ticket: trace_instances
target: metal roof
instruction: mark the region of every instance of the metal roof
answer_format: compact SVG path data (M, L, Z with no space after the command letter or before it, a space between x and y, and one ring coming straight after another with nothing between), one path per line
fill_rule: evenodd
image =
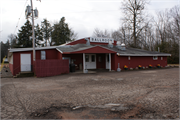
M84 50L98 46L99 46L106 49L116 52L121 56L171 56L171 54L165 53L154 51L149 51L140 49L132 48L128 48L127 46L126 50L121 50L119 49L115 46L111 47L113 48L108 47L108 45L93 45L79 44L75 44L77 45L73 45L57 46L41 47L36 47L35 50L53 49L55 49L62 53L71 52L81 51ZM26 51L30 51L34 49L32 48L16 48L12 49L9 49L9 52L15 52Z
M134 48L132 48L126 47L126 50L121 50L119 49L115 46L112 47L114 48L110 48L106 45L102 45L107 48L107 47L112 50L116 51L120 56L170 56L172 55L168 53L164 53L155 51L150 51Z
M15 52L28 51L32 51L34 49L32 48L11 48L13 49L8 49L10 53L11 52ZM35 50L39 50L50 49L54 49L59 46L49 46L47 47L36 47Z

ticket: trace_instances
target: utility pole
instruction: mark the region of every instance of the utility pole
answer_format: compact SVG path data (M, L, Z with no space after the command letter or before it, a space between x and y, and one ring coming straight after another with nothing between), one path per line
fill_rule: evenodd
M34 27L34 19L33 6L32 0L31 0L31 4L32 16L32 31L33 45L33 61L35 61L36 60L35 55L35 40Z
M28 19L31 15L32 17L32 38L33 52L33 61L35 61L36 60L35 55L35 39L34 26L34 16L37 17L38 17L38 10L37 9L33 10L33 4L32 0L30 0L31 2L31 6L28 5L25 11L26 19ZM40 0L39 0L40 2L42 1Z

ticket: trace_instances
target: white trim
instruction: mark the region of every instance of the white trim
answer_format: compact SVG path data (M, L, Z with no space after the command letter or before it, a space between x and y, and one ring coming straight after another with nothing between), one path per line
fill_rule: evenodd
M57 50L61 53L64 53L62 51L57 48L55 49Z
M122 54L116 53L120 55L117 56L171 56L171 54Z
M30 51L34 49L32 48L17 48L15 49L8 49L10 53L11 52L15 52L26 51ZM51 46L49 47L39 47L41 48L36 47L35 50L39 50L50 49L55 49L60 46Z

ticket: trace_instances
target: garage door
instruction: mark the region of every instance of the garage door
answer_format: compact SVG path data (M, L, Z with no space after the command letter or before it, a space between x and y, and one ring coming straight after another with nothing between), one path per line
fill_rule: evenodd
M21 54L21 71L31 71L31 54Z

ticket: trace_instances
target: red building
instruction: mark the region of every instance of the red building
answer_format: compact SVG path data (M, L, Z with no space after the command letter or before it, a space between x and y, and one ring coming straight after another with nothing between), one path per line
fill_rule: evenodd
M118 62L120 66L123 71L125 64L129 68L135 68L140 65L143 67L147 67L151 64L153 66L157 66L158 63L163 67L167 66L167 56L171 56L171 54L156 52L158 51L148 51L140 49L131 48L127 48L124 44L120 44L120 43L111 38L97 38L90 37L77 40L62 46L56 46L44 47L36 48L36 60L37 61L33 62L32 48L25 48L9 49L9 61L10 69L13 75L14 76L20 72L26 72L31 71L36 73L37 77L50 76L56 75L69 72L69 64L74 62L77 70L82 70L85 72L89 69L109 69L109 71L118 69Z

